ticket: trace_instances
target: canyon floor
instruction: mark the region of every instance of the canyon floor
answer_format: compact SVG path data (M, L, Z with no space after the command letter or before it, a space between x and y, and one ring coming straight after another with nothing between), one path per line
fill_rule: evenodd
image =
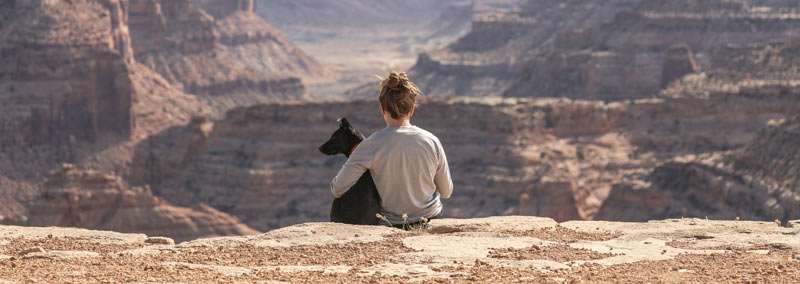
M445 219L432 221L428 228L409 231L377 226L356 226L327 223L308 223L283 228L258 235L203 239L175 244L170 239L141 235L67 228L0 227L0 283L57 282L259 282L263 283L306 282L342 283L386 283L535 282L558 283L593 282L774 282L797 283L800 279L800 221L790 222L788 228L769 222L735 221L717 221L702 219L675 219L637 223L586 221L556 222L549 218L508 216L477 219Z

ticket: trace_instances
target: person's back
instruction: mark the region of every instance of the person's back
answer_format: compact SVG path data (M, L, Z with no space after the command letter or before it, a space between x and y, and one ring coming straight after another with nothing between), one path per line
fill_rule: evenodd
M429 132L410 124L410 119L415 109L415 97L419 92L403 73L393 73L382 83L381 94L381 110L387 123L387 127L373 134L354 149L350 157L331 184L331 189L335 197L343 195L365 170L370 170L381 198L384 216L393 224L414 223L424 218L431 218L439 216L443 210L440 198L450 198L453 188L446 157L444 150L439 139ZM403 215L408 215L404 220Z

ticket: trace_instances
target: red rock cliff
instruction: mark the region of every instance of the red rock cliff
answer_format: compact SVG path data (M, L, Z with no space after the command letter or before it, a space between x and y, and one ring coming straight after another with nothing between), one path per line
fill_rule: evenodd
M235 218L205 205L200 205L190 208L173 206L152 195L148 188L131 188L124 184L120 177L89 170L80 170L71 165L66 165L55 171L45 184L45 190L40 198L36 199L30 206L30 214L25 225L34 226L51 226L74 227L142 233L150 235L167 236L180 241L194 239L199 237L254 234L256 231L242 224Z
M270 101L301 99L305 91L300 78L319 74L321 67L316 61L292 44L276 29L252 12L253 1L188 0L172 1L148 0L132 0L130 18L134 49L138 60L187 92L208 98L218 110L224 110L232 107Z
M0 137L0 146L58 144L67 141L94 141L103 136L126 138L132 133L134 122L131 109L134 97L128 70L133 62L133 56L127 31L125 2L116 0L98 1L79 0L75 1L16 1L4 10L0 47L0 60L5 63L0 66L0 122L5 132Z

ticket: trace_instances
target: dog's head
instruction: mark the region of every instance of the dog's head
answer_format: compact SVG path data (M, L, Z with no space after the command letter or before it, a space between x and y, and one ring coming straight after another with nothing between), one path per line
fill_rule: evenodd
M348 157L354 147L365 139L361 133L354 129L346 118L341 118L338 120L339 124L339 128L334 132L329 140L319 147L319 151L326 155L344 154Z

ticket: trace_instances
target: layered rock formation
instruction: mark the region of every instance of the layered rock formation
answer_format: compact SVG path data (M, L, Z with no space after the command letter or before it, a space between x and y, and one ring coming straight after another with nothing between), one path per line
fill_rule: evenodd
M279 31L253 13L253 1L162 1L132 0L130 11L130 28L137 60L164 76L168 81L182 88L185 92L202 96L210 101L217 110L224 110L232 107L270 101L300 99L305 92L300 77L313 76L321 72L321 66L313 59L287 41Z
M782 97L759 97L735 96L721 99L688 99L648 100L608 104L588 101L484 98L478 99L429 99L420 107L414 122L440 136L448 155L456 185L456 195L446 203L448 217L468 217L513 214L532 214L549 216L561 220L595 218L609 194L626 185L648 187L652 170L677 157L736 149L745 146L767 121L800 110L800 102ZM263 230L307 220L326 220L331 199L328 186L344 157L325 157L315 150L335 130L336 118L346 117L367 134L383 126L379 117L368 110L376 106L370 100L346 103L275 104L236 109L228 112L225 119L213 123L200 121L189 128L177 128L140 146L137 150L133 172L139 172L133 184L150 184L159 195L180 205L203 202L237 217L250 226ZM734 216L736 211L720 208L720 216ZM702 214L687 209L689 216Z
M754 177L769 181L773 184L792 192L800 193L800 163L800 121L800 117L777 121L761 132L758 137L737 156L735 167L739 170L750 172Z
M177 89L155 72L136 62L128 29L129 2L112 0L77 0L73 1L4 1L0 7L0 55L4 63L0 68L0 194L0 222L7 224L76 226L111 229L129 232L144 231L171 235L182 240L208 235L240 234L255 232L234 218L205 205L191 204L192 208L176 207L163 202L144 188L129 188L118 176L126 175L135 145L144 138L174 126L188 123L192 117L213 112L204 102ZM60 163L74 163L97 171L60 170ZM53 168L59 172L55 178L47 175Z
M705 216L716 219L779 220L785 224L788 220L800 217L800 194L797 186L798 172L796 156L798 152L797 119L773 124L761 132L747 147L727 155L724 159L702 159L695 161L678 161L667 163L655 169L649 177L651 185L642 188L624 184L614 188L598 214L599 219L636 221L686 216Z
M86 144L102 145L128 139L134 132L135 122L133 107L136 97L131 76L133 57L130 39L127 35L127 7L125 1L4 1L0 7L0 75L0 195L4 201L0 212L2 223L23 223L28 221L26 204L37 196L38 183L51 167L60 162L79 159L81 155L77 149Z
M127 139L133 131L134 121L131 109L134 96L128 71L133 60L130 39L127 35L127 16L124 2L110 0L106 1L10 1L2 10L0 54L4 63L0 68L0 110L3 114L0 123L0 149L6 149L21 145L56 145L64 143L93 142L105 136L114 138ZM92 19L85 19L88 14Z
M74 227L141 233L153 235L168 236L180 241L192 239L202 236L246 235L256 233L256 231L242 224L235 218L205 205L200 205L190 208L172 206L151 194L149 188L129 187L119 177L89 170L81 170L71 165L66 165L53 173L49 180L45 183L43 192L28 208L29 214L26 226L51 226Z
M530 97L551 96L608 100L638 98L655 96L665 86L675 79L698 70L727 66L730 58L723 50L730 47L745 46L755 42L764 43L783 40L797 35L800 25L797 10L785 8L784 3L745 1L648 1L606 1L598 2L576 1L524 1L517 11L477 14L471 32L443 50L421 55L413 71L427 93L435 95L496 95ZM688 47L675 50L676 45Z
M729 97L733 95L743 96L781 96L789 98L798 96L797 86L800 86L800 71L797 67L800 59L797 55L800 48L797 42L787 42L783 43L755 43L743 46L730 47L720 52L720 57L725 57L730 59L719 63L719 68L707 70L701 74L690 75L674 82L661 92L662 96L675 98L680 97L706 98L711 97Z

